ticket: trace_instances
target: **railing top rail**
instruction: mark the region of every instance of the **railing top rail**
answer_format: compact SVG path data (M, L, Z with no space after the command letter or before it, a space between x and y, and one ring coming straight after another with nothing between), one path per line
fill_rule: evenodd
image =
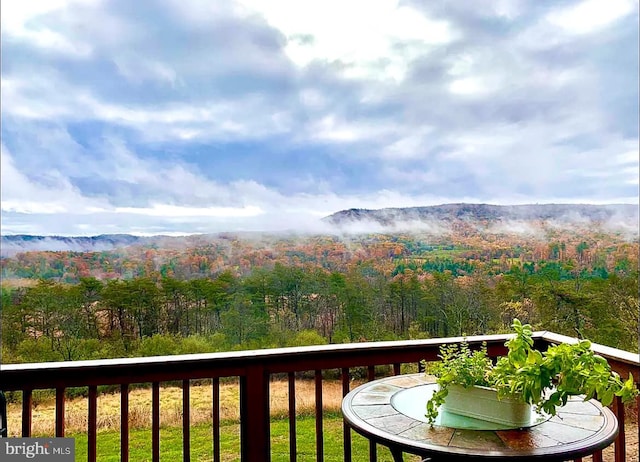
M606 358L614 360L634 366L640 367L640 354L626 351L591 342L591 348L593 351ZM537 333L538 338L553 344L568 343L575 343L579 341L579 339L551 332L546 331Z
M419 340L370 342L213 353L79 361L15 364L0 365L0 388L7 390L48 388L147 382L235 376L244 376L251 368L260 367L272 373L325 369L346 368L384 364L406 363L437 359L440 345L458 343L463 340L476 345L486 341L490 355L501 355L505 350L504 344L513 334L490 335L440 338ZM632 373L638 382L640 375L640 362L638 355L595 344L593 349L609 360L622 375ZM546 343L576 343L577 339L546 332L534 332L534 339Z
M57 370L85 368L89 369L114 366L168 365L176 363L210 361L208 362L247 360L259 361L266 358L306 355L313 355L318 353L329 354L337 354L349 352L402 350L407 348L436 347L444 344L457 343L465 340L471 344L485 342L492 344L504 342L510 338L513 334L497 334L491 335L440 338L399 341L363 342L343 344L320 345L253 350L244 350L228 352L175 355L74 361L10 364L0 365L0 371L5 372L16 371Z

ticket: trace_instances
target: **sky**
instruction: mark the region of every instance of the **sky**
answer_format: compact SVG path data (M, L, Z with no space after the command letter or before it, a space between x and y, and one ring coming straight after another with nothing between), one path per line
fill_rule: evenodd
M6 235L182 234L239 231L321 231L320 218L348 208L410 207L463 202L502 204L553 203L639 203L638 8L637 0L480 0L470 1L418 0L242 0L234 1L182 0L2 0L1 5L1 234Z

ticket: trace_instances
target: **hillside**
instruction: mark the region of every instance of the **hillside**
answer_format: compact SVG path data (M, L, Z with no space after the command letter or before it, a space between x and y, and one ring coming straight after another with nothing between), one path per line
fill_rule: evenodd
M535 222L544 221L550 221L569 224L589 222L614 225L618 223L628 225L637 224L638 218L638 206L629 204L594 205L576 204L547 204L509 205L505 206L485 204L468 204L463 203L421 207L403 208L389 208L377 210L357 209L342 210L323 219L332 224L339 226L361 221L373 221L385 226L393 226L403 222L441 221L450 223L459 220L470 222L501 222L514 220Z
M9 235L1 237L1 255L11 255L19 252L34 251L70 251L74 252L103 251L112 250L116 248L124 247L144 241L144 238L125 234L113 234L115 235L81 236L44 236L22 235Z

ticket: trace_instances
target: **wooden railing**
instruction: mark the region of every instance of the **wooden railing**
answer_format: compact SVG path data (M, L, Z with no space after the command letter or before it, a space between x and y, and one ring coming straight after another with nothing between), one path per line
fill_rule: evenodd
M261 462L270 460L270 379L273 374L288 376L289 405L290 461L296 461L297 442L295 398L296 392L295 372L312 371L315 380L316 460L324 461L322 371L337 370L341 376L343 396L350 391L350 368L366 367L368 380L375 379L375 366L388 365L395 375L400 374L402 364L436 360L441 344L460 342L462 338L440 338L424 340L363 343L218 353L71 362L6 365L0 367L0 389L4 391L22 391L22 436L32 436L33 390L55 389L55 436L65 436L65 389L72 387L88 387L87 435L88 439L88 461L95 461L97 457L97 387L103 385L119 385L121 396L120 453L122 462L129 461L129 392L132 384L151 383L152 397L151 456L153 461L160 461L160 423L161 382L180 381L182 385L183 461L190 461L190 389L192 379L212 379L212 460L220 462L220 378L238 377L240 389L240 457L243 462ZM632 372L636 383L640 382L640 360L638 355L594 344L595 349L609 361L613 369L625 377ZM471 345L486 342L491 357L505 354L506 335L466 337ZM626 461L624 407L617 401L613 407L620 424L620 432L615 444L615 462ZM547 332L537 332L534 337L540 349L550 344L576 341L570 338ZM345 423L343 440L344 462L351 462L351 432ZM370 460L376 460L376 448L373 443L370 447ZM601 454L595 454L593 460L601 460ZM640 399L636 404L636 412L640 407ZM640 438L640 424L636 430Z

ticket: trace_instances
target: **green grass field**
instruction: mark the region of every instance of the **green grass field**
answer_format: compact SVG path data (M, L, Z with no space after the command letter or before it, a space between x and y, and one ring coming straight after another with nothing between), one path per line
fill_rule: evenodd
M324 462L343 462L343 421L339 414L325 415L323 422L324 434ZM315 461L316 454L315 441L315 421L311 416L297 419L297 441L298 461ZM191 460L195 462L212 461L212 430L210 425L201 424L191 428ZM289 440L288 419L272 420L271 429L271 439L272 461L277 462L289 461ZM182 460L182 429L178 427L162 427L160 433L160 444L161 460L170 461ZM221 427L221 460L226 461L239 461L240 445L239 423L229 423ZM101 462L120 462L120 436L118 432L98 432L97 441L97 459ZM151 461L151 433L149 429L130 430L130 461L135 462ZM352 461L369 461L369 444L367 440L352 431ZM76 462L87 461L87 435L83 434L67 435L76 439ZM378 460L382 462L393 461L388 449L378 446ZM405 461L419 460L405 455Z

